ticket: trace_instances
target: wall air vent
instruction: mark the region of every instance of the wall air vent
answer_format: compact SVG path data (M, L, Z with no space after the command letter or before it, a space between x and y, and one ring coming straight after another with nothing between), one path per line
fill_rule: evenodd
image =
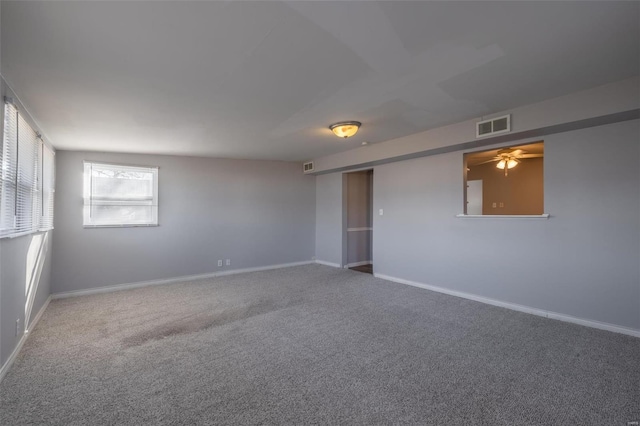
M484 137L502 133L510 132L510 114L504 116L498 117L492 119L481 121L476 123L476 138Z
M308 162L303 164L303 172L305 173L309 173L314 171L314 163L312 162Z

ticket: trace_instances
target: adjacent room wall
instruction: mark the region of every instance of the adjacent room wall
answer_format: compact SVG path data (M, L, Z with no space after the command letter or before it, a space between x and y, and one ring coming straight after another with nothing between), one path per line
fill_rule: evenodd
M4 364L15 349L24 335L25 325L25 309L26 298L25 294L27 270L27 252L35 233L21 237L0 239L0 367ZM52 237L49 230L47 251L34 302L31 312L31 321L44 305L50 293L50 276L52 247L51 245ZM3 79L0 78L0 83L2 98L6 96L15 97ZM0 138L4 133L4 102L0 106ZM16 320L19 320L19 329L16 335ZM27 115L25 108L20 108L23 116ZM31 123L33 121L27 117Z
M315 176L303 176L299 163L167 156L58 151L56 158L57 174L56 205L60 207L55 218L54 259L52 277L52 292L56 293L151 280L170 278L221 271L308 261L314 256L315 240ZM121 164L159 166L159 227L98 228L83 228L82 215L83 160ZM231 266L217 267L218 259L231 259Z
M362 228L372 228L372 220L373 174L372 170L346 173L348 194L347 199L347 264L356 264L372 260L372 230L362 230Z
M496 168L495 162L470 167L467 177L468 180L483 180L483 215L519 215L544 214L543 158L521 159L519 165L508 171L508 176L504 176L504 171ZM496 208L492 207L495 202Z
M316 220L315 229L316 233L315 246L315 256L318 261L331 264L340 267L342 263L342 233L343 223L342 194L343 178L341 173L333 173L335 174L322 175L317 177L316 196Z
M548 311L640 330L640 237L640 167L640 120L625 122L546 136L545 141L545 212L552 214L549 220L490 218L475 219L454 217L463 210L462 177L463 152L456 152L383 165L375 168L374 211L384 207L384 216L374 215L374 267L376 273Z

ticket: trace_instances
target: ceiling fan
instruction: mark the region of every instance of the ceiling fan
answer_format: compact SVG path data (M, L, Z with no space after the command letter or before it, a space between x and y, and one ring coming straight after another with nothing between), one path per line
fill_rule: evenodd
M497 152L497 155L489 160L477 164L479 165L497 161L496 167L499 169L504 170L506 176L508 176L508 170L514 168L519 164L521 159L536 158L544 157L542 153L528 153L521 149L513 149L509 148L507 149L502 149Z

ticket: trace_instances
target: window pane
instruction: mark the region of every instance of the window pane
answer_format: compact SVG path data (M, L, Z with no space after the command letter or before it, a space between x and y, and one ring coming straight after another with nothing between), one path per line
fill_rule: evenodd
M128 199L132 200L143 199L151 199L153 196L153 181L150 173L146 174L150 178L131 178L118 176L113 178L96 175L98 173L94 173L93 181L92 194L94 199Z
M37 231L40 215L38 209L38 183L37 179L38 164L37 160L40 143L35 132L21 114L18 114L18 170L17 179L18 187L16 213L16 232L19 233Z
M153 222L153 206L136 206L98 205L93 205L91 208L91 220L96 224L145 224Z
M85 197L84 226L157 225L157 168L110 165L85 162Z
M18 112L14 105L5 102L4 109L4 130L0 162L1 167L0 174L0 237L11 235L14 231L15 225L16 201L16 191L18 160Z
M54 208L54 195L55 191L54 187L55 183L55 154L44 144L42 152L42 199L41 212L42 216L40 226L40 230L49 230L53 228Z

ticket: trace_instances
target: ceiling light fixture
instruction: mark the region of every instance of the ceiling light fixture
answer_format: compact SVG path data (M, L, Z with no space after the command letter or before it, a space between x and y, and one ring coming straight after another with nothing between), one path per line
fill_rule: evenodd
M333 124L329 127L337 137L347 138L355 135L359 129L362 123L355 121L347 121L345 122L341 122Z
M512 157L503 157L496 165L497 168L505 171L505 176L509 175L508 174L508 170L513 168L517 166L519 162L516 158Z
M514 158L507 158L509 159L504 159L499 161L496 165L496 167L500 169L504 169L506 165L507 169L511 169L515 167L519 164L518 160Z

